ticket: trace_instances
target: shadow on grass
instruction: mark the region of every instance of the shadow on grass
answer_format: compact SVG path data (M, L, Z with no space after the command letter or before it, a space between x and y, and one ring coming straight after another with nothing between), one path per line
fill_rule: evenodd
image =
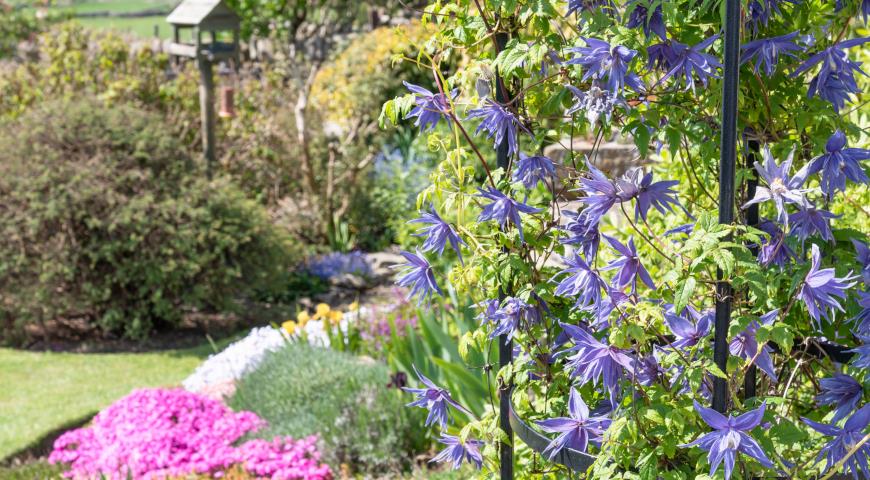
M0 468L10 468L22 464L27 464L47 456L51 453L53 445L56 439L69 430L80 428L88 424L99 411L92 411L87 414L66 422L50 431L45 433L25 446L14 452L5 458L0 459ZM0 473L6 474L1 469ZM7 479L6 475L1 478ZM30 478L41 478L39 477L27 477Z

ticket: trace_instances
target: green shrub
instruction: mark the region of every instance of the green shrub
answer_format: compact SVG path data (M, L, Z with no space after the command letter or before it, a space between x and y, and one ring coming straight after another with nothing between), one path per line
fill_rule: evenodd
M185 308L219 310L232 309L234 301L254 288L260 290L291 263L289 241L272 226L264 210L223 179L209 183L162 118L124 105L107 108L92 100L67 103L49 103L0 128L0 279L0 319L6 318L6 336L28 323L60 318L82 320L99 330L141 339L154 329L176 327Z
M281 350L268 354L259 367L241 380L230 404L234 409L253 411L269 422L269 428L257 434L265 439L278 435L304 436L317 433L322 438L324 459L335 468L345 465L356 471L371 474L397 471L408 468L415 453L420 453L427 444L418 409L408 409L403 406L409 400L399 390L385 387L389 381L388 369L380 363L336 351L311 347L302 343L292 343Z

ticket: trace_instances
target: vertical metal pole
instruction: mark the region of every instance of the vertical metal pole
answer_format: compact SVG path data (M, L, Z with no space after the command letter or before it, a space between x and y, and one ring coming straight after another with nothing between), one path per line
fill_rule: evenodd
M502 442L500 446L500 480L513 480L513 432L510 423L510 405L512 389L512 384L500 385L499 394L499 418L500 428L507 434L508 442ZM498 340L499 344L499 363L500 369L512 361L513 342L506 335L500 335ZM509 163L509 147L507 135L497 147L497 166L507 170ZM505 85L498 71L496 77L495 99L500 103L508 102ZM505 47L509 35L500 32L495 35L496 44L499 51ZM504 298L504 294L500 292L500 297Z
M198 65L201 76L201 80L199 89L200 93L201 123L204 155L206 162L206 171L208 179L212 178L215 160L215 130L214 93L214 88L213 67L212 62L200 55L198 58Z
M739 72L740 0L726 0L726 10L724 32L724 61L721 127L719 201L719 222L723 224L732 224L734 216L737 109ZM724 279L721 270L717 274L715 316L714 351L714 362L724 372L726 371L728 355L727 335L730 322L732 293L731 284ZM728 387L726 379L715 377L713 381L713 408L721 413L726 411L728 397Z
M757 161L760 148L759 142L755 139L747 139L748 152L745 157L746 158L745 167L751 172L747 182L747 199L754 198L756 189L758 182L757 177L754 172L754 163ZM747 370L744 380L744 399L753 398L756 394L756 377L757 369L755 365L751 365ZM746 222L748 226L757 226L759 222L759 204L753 204L747 209L746 218ZM754 256L758 254L758 245L748 247ZM754 132L748 131L751 135Z

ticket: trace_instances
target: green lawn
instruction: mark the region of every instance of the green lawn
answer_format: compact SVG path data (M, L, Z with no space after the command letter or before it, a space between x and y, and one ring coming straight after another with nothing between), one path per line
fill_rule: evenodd
M99 354L43 353L0 348L0 444L0 459L30 445L45 435L92 415L115 400L127 394L134 388L177 385L197 367L214 349L204 340L203 345L195 348L144 353ZM219 348L230 341L220 342Z
M160 38L167 38L171 37L171 30L169 24L165 22L165 16L150 16L148 17L124 18L113 17L81 18L74 19L75 21L86 27L96 29L110 29L130 33L138 37L145 38L149 38L154 36L154 26L158 24Z

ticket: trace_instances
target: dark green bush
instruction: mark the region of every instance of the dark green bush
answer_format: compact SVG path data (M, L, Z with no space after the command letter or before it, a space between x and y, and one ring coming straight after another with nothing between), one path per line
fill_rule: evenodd
M268 354L259 367L241 380L230 404L234 409L253 411L269 422L269 428L257 434L265 439L277 435L290 435L296 437L320 434L325 461L337 469L343 464L358 472L370 474L398 471L409 467L412 460L427 445L419 409L408 409L403 406L410 399L395 388L387 388L389 377L387 368L381 364L341 352L311 347L303 343L293 343L278 351Z
M236 299L253 289L263 290L275 276L292 264L288 239L272 226L265 211L224 180L209 182L161 117L123 105L106 108L96 101L86 100L69 103L48 103L29 112L14 122L0 126L0 253L0 320L5 319L7 337L28 323L59 319L84 321L98 330L140 339L153 330L177 327L185 307L218 311L232 308Z

